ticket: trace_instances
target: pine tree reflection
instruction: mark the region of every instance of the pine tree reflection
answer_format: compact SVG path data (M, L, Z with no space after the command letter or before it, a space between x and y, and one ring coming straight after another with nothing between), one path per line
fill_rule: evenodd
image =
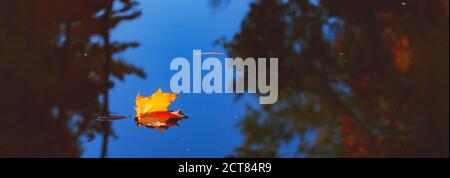
M109 30L116 27L121 21L134 19L141 14L133 9L136 3L131 0L98 0L94 1L88 0L67 1L49 0L1 0L0 6L0 61L0 157L37 157L79 157L82 152L80 145L83 137L107 131L106 137L113 135L109 126L103 127L95 122L95 116L103 112L107 112L107 90L113 86L108 75L121 79L128 74L135 74L143 77L144 73L139 69L117 60L113 60L111 56L128 48L138 46L136 42L126 43L109 41ZM107 10L114 3L122 4L122 8L117 10Z

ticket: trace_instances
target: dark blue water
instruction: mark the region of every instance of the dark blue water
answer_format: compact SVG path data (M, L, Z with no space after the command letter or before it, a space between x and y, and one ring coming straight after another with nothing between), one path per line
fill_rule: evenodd
M125 62L141 67L146 73L148 78L142 79L131 75L123 81L114 80L115 86L110 92L110 111L114 114L134 114L135 96L139 93L148 96L160 88L170 93L170 79L175 72L169 70L171 60L177 57L192 59L192 50L197 49L205 51L225 51L222 47L214 44L215 41L222 37L230 38L238 32L242 21L249 9L250 1L230 1L217 7L212 5L210 0L185 1L181 0L168 1L152 0L141 0L139 7L143 14L138 19L123 23L112 31L112 39L122 41L137 41L142 45L137 48L128 50L119 55ZM244 113L244 107L247 102L252 103L253 100L246 100L234 101L234 94L181 94L169 109L181 109L191 118L180 122L181 127L173 127L162 132L145 128L137 128L133 120L125 120L115 121L112 126L118 138L110 140L108 153L108 157L223 157L232 153L234 149L242 143L243 139L236 126ZM101 137L97 137L94 141L84 144L85 151L83 157L99 157L101 147ZM226 55L216 56L224 60Z

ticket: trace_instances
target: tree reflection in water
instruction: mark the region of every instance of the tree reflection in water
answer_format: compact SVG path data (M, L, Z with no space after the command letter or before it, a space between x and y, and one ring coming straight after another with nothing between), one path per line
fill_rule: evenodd
M448 38L448 0L410 0L406 1L394 0L363 1L359 0L320 0L318 4L308 0L257 0L251 6L250 10L242 24L240 31L232 40L220 40L231 56L248 57L278 57L280 65L280 90L278 104L263 106L261 109L249 106L246 118L238 125L245 137L245 141L236 151L234 156L246 157L305 156L369 157L376 156L448 156L448 111L449 105ZM293 143L297 150L286 155L279 150Z
M0 0L0 62L0 157L23 156L79 157L82 152L80 145L86 136L91 137L98 133L104 133L105 139L113 135L109 125L102 125L95 122L95 116L101 113L107 113L107 92L113 85L109 78L110 75L123 81L125 75L132 74L144 77L143 71L118 60L114 60L112 56L131 47L137 47L137 43L114 42L109 40L109 31L117 26L121 21L134 19L141 14L133 9L137 4L131 0L84 0L70 1L48 0ZM119 9L111 9L113 3L117 3Z

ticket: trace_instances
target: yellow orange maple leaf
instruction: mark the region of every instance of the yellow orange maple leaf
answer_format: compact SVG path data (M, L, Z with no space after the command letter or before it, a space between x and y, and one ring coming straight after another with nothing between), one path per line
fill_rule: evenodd
M136 97L136 106L135 108L137 117L153 112L162 111L167 111L168 106L175 100L178 95L178 94L167 93L163 93L162 89L158 89L153 95L149 97L146 97L140 96L139 93Z

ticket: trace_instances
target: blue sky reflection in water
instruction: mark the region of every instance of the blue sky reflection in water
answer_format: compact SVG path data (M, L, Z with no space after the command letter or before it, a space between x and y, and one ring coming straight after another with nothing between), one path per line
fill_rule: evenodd
M137 41L142 45L137 48L128 50L118 55L128 63L141 67L148 76L144 79L133 76L127 76L123 82L115 80L115 87L110 90L110 110L112 114L134 114L135 97L138 92L146 96L150 95L160 87L165 91L170 91L170 79L175 72L169 70L171 60L177 57L184 57L192 60L192 49L200 49L206 51L225 51L221 46L214 45L214 41L222 37L230 38L239 31L240 24L248 11L251 1L247 0L241 1L231 1L220 7L214 8L209 0L189 1L170 1L147 0L141 1L138 8L142 10L142 16L137 19L123 23L113 30L111 35L113 40L128 41ZM236 125L243 116L246 102L253 102L257 100L241 100L236 102L234 94L181 94L169 109L181 109L191 118L180 122L181 127L173 127L161 133L157 130L151 130L144 128L138 129L132 120L122 120L113 122L113 127L118 139L111 139L109 144L108 157L222 157L231 154L235 148L241 144L243 139ZM100 134L94 141L84 144L84 157L96 157L100 156L101 140ZM224 59L227 55L218 55L219 59Z

